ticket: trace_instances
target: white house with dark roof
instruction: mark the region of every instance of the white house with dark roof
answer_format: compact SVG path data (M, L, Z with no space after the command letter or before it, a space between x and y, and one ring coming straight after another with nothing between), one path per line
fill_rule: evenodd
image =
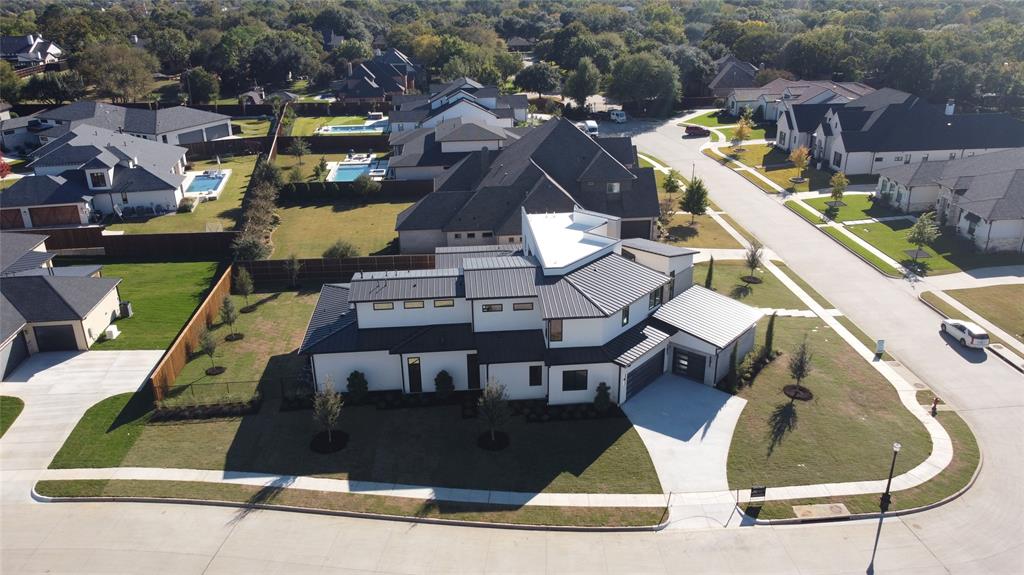
M456 390L478 389L487 381L505 384L511 399L544 399L552 404L592 402L600 384L607 384L613 402L623 403L667 371L712 386L726 376L733 348L741 358L752 348L760 311L692 283L693 251L641 239L619 240L620 220L606 215L577 209L569 213L528 214L521 209L523 244L438 248L435 270L356 273L349 284L325 284L299 350L309 357L318 389L329 384L344 392L351 372L362 371L372 391L432 392L436 375L443 370L453 377Z
M393 133L423 127L434 127L446 120L460 119L464 122L510 128L517 122L525 122L528 114L528 100L524 94L503 95L496 86L485 86L469 78L459 78L447 84L432 86L429 94L395 96L392 100L393 109L389 114L389 128Z
M962 236L970 239L982 251L1009 251L1024 252L1024 147L959 159L921 162L882 169L876 192L891 205L905 212L918 212L935 209L941 222Z
M758 116L769 122L777 121L784 108L784 103L823 103L831 101L847 101L875 91L865 84L855 82L840 82L805 80L792 80L778 78L760 87L737 88L730 93L726 100L725 107L730 114L738 116L744 107L750 108Z
M41 34L28 34L26 35L6 35L0 36L0 58L8 62L15 68L21 68L58 62L63 55L61 48L51 41L46 41Z
M46 235L3 232L0 236L0 340L0 376L7 377L28 355L48 351L87 350L97 341L120 312L120 302L117 289L120 279L99 277L99 266L75 266L56 268L51 265L53 254L47 252L45 246Z
M498 151L517 140L529 128L508 128L457 118L442 121L434 127L423 127L390 133L389 138L391 153L388 164L388 178L399 180L432 180L457 163L470 153L483 150Z

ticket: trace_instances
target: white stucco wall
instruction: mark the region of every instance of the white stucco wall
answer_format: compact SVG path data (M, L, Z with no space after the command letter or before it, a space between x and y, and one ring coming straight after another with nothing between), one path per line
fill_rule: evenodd
M969 233L969 221L962 216L956 227L959 234L965 237L971 237L978 248L986 252L1002 251L1015 252L1024 252L1024 220L1006 220L988 221L983 219L976 224L973 237ZM961 213L966 216L966 211Z
M468 390L467 356L476 350L459 351L428 353L419 353L401 354L401 360L402 370L406 369L408 357L419 357L423 392L435 392L435 378L440 371L445 370L451 375L456 390ZM405 392L409 392L408 376L404 385Z
M474 331L480 332L505 331L535 329L544 329L544 324L542 319L539 298L508 298L504 299L472 300ZM502 311L483 312L483 305L502 304ZM532 304L533 310L514 310L514 303L527 304Z
M601 363L599 364L586 364L550 366L548 376L549 380L548 390L549 404L589 403L593 401L598 385L603 382L609 386L612 401L618 404L619 377L619 367L612 363ZM587 389L579 391L562 391L562 374L566 371L579 370L577 369L588 370Z
M481 379L481 386L485 385L489 380L494 380L498 383L505 385L510 399L516 400L529 399L541 399L547 396L548 380L548 370L542 362L527 363L491 364L484 366L484 374ZM541 366L541 376L542 385L536 386L529 386L529 366Z
M440 230L414 230L404 231L398 231L400 248L400 253L405 254L428 253L434 253L435 248L445 246L446 242L444 233Z
M111 196L116 204L122 208L129 207L144 207L155 208L159 206L169 211L175 211L183 198L183 192L179 189L144 192L131 192L127 194L128 203L123 203L121 194L117 192L109 192L97 191L93 197L93 204L94 208L108 214L112 213Z
M83 336L85 341L86 347L90 347L102 335L104 331L117 316L120 302L117 289L116 288L110 292L99 302L95 308L88 313L82 321Z
M394 310L374 310L372 302L358 302L356 306L360 328L400 327L414 325L428 325L466 323L470 323L471 319L470 304L463 298L452 298L454 305L450 307L433 307L436 300L428 299L424 300L424 307L420 309L406 309L402 300L393 300Z
M549 347L586 347L603 345L620 334L646 319L653 311L649 306L649 299L646 295L630 304L629 323L623 326L621 322L621 310L605 318L595 318L569 319L563 320L563 338L561 342L550 342Z
M402 365L399 356L390 354L386 351L361 352L312 355L317 388L322 389L328 377L338 392L347 392L347 379L351 372L357 370L364 373L370 391L402 390Z

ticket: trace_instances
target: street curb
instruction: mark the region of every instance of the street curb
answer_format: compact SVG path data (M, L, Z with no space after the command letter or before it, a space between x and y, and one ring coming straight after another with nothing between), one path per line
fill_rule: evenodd
M783 206L796 215L803 221L810 225L816 229L820 229L820 224L826 222L821 222L818 224L813 223L805 217L804 217L802 213L792 206L796 205L797 200L793 199L790 200L781 198ZM792 204L789 202L793 202Z
M477 528L490 528L529 531L574 532L659 532L669 525L669 508L665 507L660 524L643 526L602 527L598 526L569 526L520 524L431 518L312 508L260 503L242 503L213 500L203 500L182 498L130 497L57 497L46 496L38 493L34 484L31 491L32 500L43 503L72 503L95 502L130 503L159 503L276 511L377 520Z
M878 512L872 513L853 514L840 518L802 519L797 518L777 519L754 519L744 513L744 517L752 520L755 525L787 525L811 523L833 523L847 521L873 519L883 517L899 517L927 511L949 503L960 497L973 487L983 467L984 461L984 455L979 446L979 458L977 466L969 481L958 491L938 501L918 507L902 510L893 511L885 514ZM961 419L977 442L976 435L968 422L962 418Z
M1024 369L1014 361L1012 357L1008 357L1001 352L999 348L988 346L985 350L992 352L997 357L1002 360L1020 373L1024 373ZM934 305L929 302L922 297L924 293L928 293L936 290L927 290L918 294L918 299L928 307L942 317L949 319L949 316L947 315Z

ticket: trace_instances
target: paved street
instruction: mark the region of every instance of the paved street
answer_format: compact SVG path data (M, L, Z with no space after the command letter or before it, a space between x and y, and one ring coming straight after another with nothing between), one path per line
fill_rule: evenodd
M911 370L930 385L972 425L982 447L985 465L975 487L958 500L929 512L886 521L877 540L877 520L787 527L755 527L635 534L546 533L418 525L272 512L241 513L233 509L142 504L36 504L4 499L0 511L0 570L4 573L414 573L866 573L1019 573L1024 571L1024 523L1019 519L1024 497L1024 378L992 355L963 353L938 335L938 317L916 299L917 285L884 277L738 175L699 153L700 140L683 140L674 120L658 127L651 123L623 125L637 136L635 144L689 176L691 168L708 183L714 202L787 261L789 266L872 336L886 339L890 350Z

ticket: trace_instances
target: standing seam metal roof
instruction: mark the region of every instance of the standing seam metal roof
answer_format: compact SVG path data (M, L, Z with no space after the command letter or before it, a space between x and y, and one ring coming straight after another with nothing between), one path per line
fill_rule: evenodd
M751 307L698 285L693 285L682 293L663 305L655 312L654 317L680 330L716 346L720 349L724 348L741 335L761 318L763 313Z
M668 277L646 267L628 260L617 254L610 254L566 275L566 279L601 310L605 316L609 316L670 281Z
M465 275L465 293L467 299L480 299L526 297L538 297L536 284L537 270L533 267L466 270Z

